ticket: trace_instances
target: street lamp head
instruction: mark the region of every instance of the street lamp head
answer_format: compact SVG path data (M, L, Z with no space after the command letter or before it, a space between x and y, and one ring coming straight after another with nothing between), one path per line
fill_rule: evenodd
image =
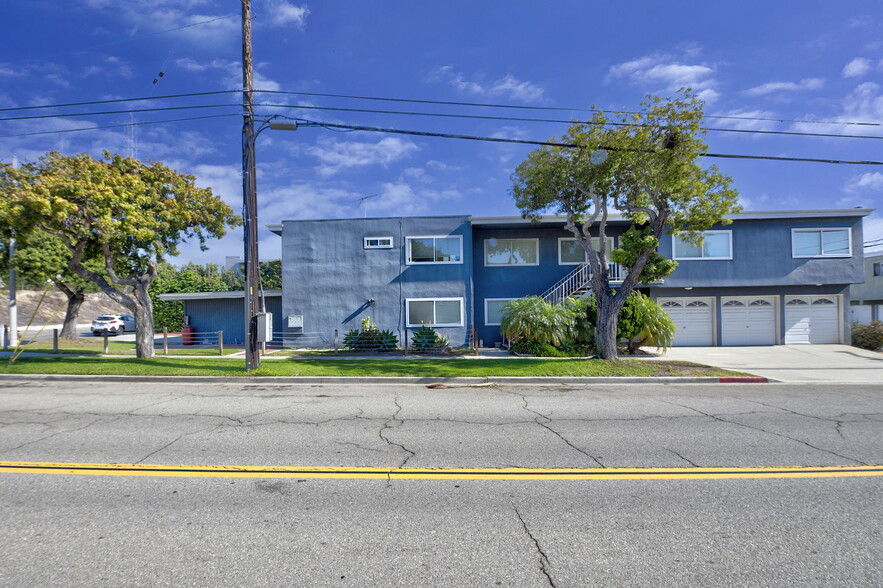
M276 122L274 121L269 123L269 128L275 130L285 130L296 131L298 127L297 122Z

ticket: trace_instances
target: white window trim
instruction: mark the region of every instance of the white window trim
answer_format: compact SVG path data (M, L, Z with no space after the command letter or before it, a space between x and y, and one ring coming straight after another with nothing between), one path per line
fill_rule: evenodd
M433 265L456 264L464 264L463 245L463 239L462 235L416 235L414 236L406 236L405 238L407 265ZM448 239L453 237L459 241L459 261L434 261L428 262L420 261L416 262L411 260L410 241L417 239Z
M792 258L849 258L853 256L852 235L852 231L850 227L811 227L806 228L791 228L791 236ZM846 254L826 254L822 252L817 255L797 255L794 251L794 237L796 233L803 232L821 232L824 231L844 231L847 233L849 245L849 252Z
M729 256L715 257L707 257L703 256L697 257L679 257L675 256L676 249L677 235L672 235L672 259L680 261L698 261L721 260L733 260L733 234L732 230L709 230L702 232L703 237L707 235L716 234L727 234L728 236Z
M394 248L394 237L390 236L379 236L377 237L364 237L363 241L363 245L364 249L390 249ZM369 245L369 240L385 240L388 239L390 244L386 245Z
M537 261L534 263L528 263L510 264L488 263L488 242L492 239L490 238L484 240L484 267L522 267L539 266L539 238L506 238L494 239L499 242L506 241L533 241L536 247L536 257Z
M406 327L419 327L423 326L434 327L462 327L464 324L465 300L461 297L443 297L439 298L405 298ZM460 301L460 322L455 324L453 323L438 324L434 323L428 324L412 324L410 320L410 302L424 302L427 301L437 302L442 301ZM435 308L433 305L433 315L435 315Z
M488 322L488 302L492 302L505 301L509 302L518 299L516 298L485 298L484 301L484 310L485 326L499 326L502 324L498 322L494 323Z
M558 265L565 265L574 266L581 265L584 263L588 263L587 254L584 249L584 262L566 262L562 260L561 255L562 250L561 247L562 242L567 241L577 241L576 237L559 237L557 247ZM609 242L611 251L615 248L615 244L614 237L610 236L604 238ZM612 264L612 263L608 258L608 264Z

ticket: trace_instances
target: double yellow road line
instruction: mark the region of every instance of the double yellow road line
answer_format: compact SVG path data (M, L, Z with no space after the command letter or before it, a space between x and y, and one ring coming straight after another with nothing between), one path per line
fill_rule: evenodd
M883 476L883 465L802 467L761 467L623 468L394 468L372 467L275 467L163 465L27 462L0 461L0 473L183 477L262 478L323 479L386 479L523 480L597 480L718 479L797 478L818 478Z

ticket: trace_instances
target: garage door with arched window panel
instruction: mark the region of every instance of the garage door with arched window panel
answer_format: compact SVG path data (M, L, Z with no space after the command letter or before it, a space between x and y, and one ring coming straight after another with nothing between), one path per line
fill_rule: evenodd
M713 310L714 298L660 298L658 302L675 324L677 329L673 344L675 346L710 346L714 345L713 328Z
M785 296L785 329L784 344L811 344L840 343L840 299L836 296Z
M774 345L776 341L776 296L766 297L721 297L721 336L722 346Z

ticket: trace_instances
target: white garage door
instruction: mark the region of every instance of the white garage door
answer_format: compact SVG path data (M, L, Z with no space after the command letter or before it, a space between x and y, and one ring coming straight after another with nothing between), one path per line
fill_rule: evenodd
M660 298L659 302L678 328L673 342L673 346L713 346L713 298Z
M839 298L835 296L785 296L785 344L807 344L840 343L840 313Z
M776 314L775 297L721 297L721 333L722 345L727 346L754 345L774 345L776 341Z

